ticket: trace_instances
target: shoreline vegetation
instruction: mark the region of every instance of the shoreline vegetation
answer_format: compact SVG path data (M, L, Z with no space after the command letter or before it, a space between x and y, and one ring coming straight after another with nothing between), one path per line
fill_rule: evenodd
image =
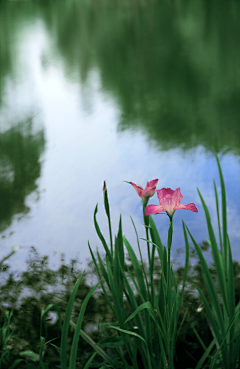
M194 204L184 205L180 203L182 196L180 190L163 189L156 190L157 180L149 181L145 189L131 182L142 202L144 222L146 233L145 241L148 252L148 262L143 262L137 231L133 222L140 255L139 261L127 239L123 234L121 216L117 235L113 238L107 187L104 181L103 193L104 204L109 226L109 243L99 229L97 218L98 204L94 212L94 223L96 231L105 250L104 256L94 251L89 244L91 260L86 271L80 271L77 259L67 265L62 254L60 268L55 272L48 266L48 256L40 257L36 250L32 248L27 262L28 270L20 274L11 272L6 261L16 252L16 248L0 262L1 283L0 288L0 369L26 368L30 369L37 368L127 368L131 369L218 368L239 368L240 340L240 285L239 280L240 264L232 259L230 242L227 232L227 212L225 186L219 161L216 155L221 185L221 202L214 182L218 223L218 236L214 233L209 212L199 190L199 194L205 214L210 238L199 246L183 221L183 235L186 247L185 265L173 271L170 253L172 242L178 242L174 238L174 211L180 209L197 211ZM161 217L149 214L164 212L169 216L168 245L162 245L155 223L161 221ZM157 192L160 205L147 205L149 198L153 196ZM206 256L211 251L213 263L206 263ZM94 287L88 283L94 278Z

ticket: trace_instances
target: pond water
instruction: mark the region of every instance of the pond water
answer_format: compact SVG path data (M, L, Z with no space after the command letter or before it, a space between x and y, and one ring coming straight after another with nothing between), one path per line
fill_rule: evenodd
M58 265L62 252L68 260L77 257L85 265L89 257L88 240L94 250L103 250L94 230L93 215L95 204L99 203L98 219L102 231L108 239L106 218L103 209L102 186L106 179L109 195L114 232L116 234L120 212L122 216L124 233L137 251L134 231L130 219L131 214L139 232L139 236L144 237L141 202L133 188L122 181L132 181L145 187L147 181L158 178L158 187L181 188L184 204L194 202L199 210L198 214L185 211L175 212L174 220L173 257L178 248L184 248L182 220L186 222L197 242L201 243L208 237L204 214L197 192L199 188L209 208L216 231L217 227L213 181L220 187L217 166L213 151L218 153L223 170L227 193L229 234L235 259L240 261L239 240L240 209L238 192L240 180L240 4L236 2L178 1L169 2L139 1L67 1L34 2L0 1L0 245L0 259L8 254L15 245L21 247L12 258L12 267L21 269L32 245L43 255L48 255L53 266ZM168 224L168 216L154 216L163 241L166 245ZM149 203L158 203L156 194ZM142 252L146 256L146 246L142 243Z

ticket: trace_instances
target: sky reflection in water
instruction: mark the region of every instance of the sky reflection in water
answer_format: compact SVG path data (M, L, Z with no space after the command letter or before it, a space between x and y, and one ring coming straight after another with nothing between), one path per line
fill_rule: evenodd
M41 166L41 174L37 181L37 189L26 197L26 204L31 210L23 216L18 214L14 216L11 224L2 233L0 254L1 258L9 252L12 246L19 245L20 249L12 259L13 265L20 269L27 255L30 246L34 245L42 255L49 254L51 263L58 265L60 254L65 253L68 260L77 256L85 266L85 259L89 258L88 239L94 251L97 245L103 250L96 236L93 223L93 214L96 203L99 203L98 219L103 233L107 236L107 223L103 208L102 190L103 180L107 182L114 233L116 233L120 214L122 214L124 232L129 241L136 245L134 232L130 219L131 214L136 225L140 237L144 237L141 202L132 187L122 181L132 181L144 187L147 181L158 178L159 182L157 188L168 187L175 189L180 186L184 204L194 202L199 210L197 214L184 211L175 212L174 219L173 254L180 247L184 248L182 225L182 219L186 222L197 242L201 242L208 238L204 215L197 192L199 188L209 208L216 231L217 229L213 181L214 177L219 189L219 179L217 166L214 156L201 145L187 149L179 147L169 148L163 147L147 134L141 126L120 130L119 124L122 120L122 112L115 95L103 88L101 72L97 66L92 68L84 83L80 84L72 72L72 80L67 77L63 61L56 53L42 21L38 20L22 31L18 47L20 56L15 79L8 78L5 87L4 101L0 110L0 122L1 132L5 132L30 112L33 116L33 133L43 129L46 143L40 158ZM237 195L240 180L239 157L229 152L220 157L227 190L229 234L233 250L233 258L240 260L238 248L240 239L238 228L240 218L239 203ZM153 216L164 244L167 240L168 217L163 215ZM158 200L156 194L149 202L157 204ZM146 247L142 243L142 252L146 256Z

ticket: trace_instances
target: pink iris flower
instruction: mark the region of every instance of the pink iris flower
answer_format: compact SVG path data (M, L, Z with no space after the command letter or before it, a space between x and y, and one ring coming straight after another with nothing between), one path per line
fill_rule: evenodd
M194 203L191 203L187 205L183 204L180 204L180 202L183 197L180 191L180 187L175 190L175 191L169 188L163 188L159 190L157 190L157 195L159 200L160 206L158 205L148 205L145 210L145 216L148 216L150 214L157 214L162 212L166 212L169 217L172 218L173 214L174 214L175 210L182 209L189 210L194 212L198 212L197 208L196 208Z
M144 190L141 186L139 186L132 182L127 182L129 183L133 186L137 193L139 197L141 197L143 204L146 205L150 197L151 197L155 194L156 188L158 181L158 179L155 179L147 183L147 184Z

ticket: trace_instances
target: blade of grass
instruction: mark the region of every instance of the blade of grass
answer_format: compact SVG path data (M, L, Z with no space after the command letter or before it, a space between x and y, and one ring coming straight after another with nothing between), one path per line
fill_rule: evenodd
M153 220L151 215L149 215L148 218L149 218L150 232L151 238L154 244L156 244L158 248L160 260L162 265L163 250L163 246L158 232L155 224Z
M229 310L229 320L230 322L233 318L235 313L235 292L234 273L233 266L232 255L229 238L228 239L228 262L229 260L228 269L228 273L227 288L228 292ZM231 344L229 350L230 350L229 354L231 358L234 354L236 358L236 354L234 352L234 346L235 345ZM233 339L234 335L234 325L233 325L230 331L230 341Z
M145 300L141 302L144 302L148 300L147 288L145 284L143 274L141 270L140 265L136 256L130 244L126 238L125 236L123 237L124 243L128 251L132 264L133 267L135 271L138 284L142 295L144 299ZM152 344L151 329L151 323L149 314L145 311L144 312L145 323L146 325L147 340L149 351L151 355L153 354L152 350L153 348Z
M48 314L47 313L51 310L53 310L53 307L56 311L59 319L60 329L62 330L61 314L59 308L56 304L49 304L46 309L42 309L41 312L41 316L40 333L40 338L42 335L42 325L44 321L44 316Z
M114 348L120 347L124 345L124 342L121 336L113 336L105 338L104 338L98 341L97 345L101 347Z
M75 369L76 363L77 354L78 344L81 328L83 319L88 302L94 292L98 286L100 282L100 280L91 290L87 295L84 300L81 306L81 307L77 322L72 343L71 353L70 356L69 369Z
M136 227L132 218L133 217L130 217L134 228L137 240L137 243L140 256L141 264L144 275L146 286L147 284L147 278L144 265L141 251L139 240L138 234L136 228Z
M18 359L16 360L15 360L13 364L9 367L9 369L13 369L16 368L23 360L24 362L26 361L22 359Z
M227 213L226 198L226 194L224 181L222 172L219 160L217 155L215 153L215 155L217 162L219 173L221 186L222 202L222 223L223 241L224 254L226 265L227 268Z
M182 298L183 297L184 287L185 289L185 284L187 276L188 267L189 259L189 244L186 230L185 225L186 224L182 221L184 236L186 249L186 253L185 264L184 272L183 283L181 293Z
M211 314L213 321L211 321L211 324L213 324L215 328L214 331L217 336L217 339L221 341L221 338L218 332L218 329L223 329L224 323L222 315L222 312L219 300L214 283L213 282L209 269L205 260L202 254L201 250L194 239L186 225L187 230L194 245L201 263L203 276L204 276L206 287L212 304L215 312L217 321L218 323L218 327L216 326L215 321L213 318L212 314ZM211 313L211 310L203 293L198 289L198 290L201 295L202 299L204 298L204 300L209 308Z
M108 220L109 231L110 241L111 253L113 256L113 247L112 234L111 223L110 210L108 198L108 194L105 180L104 183L103 190L104 204L105 210Z
M222 352L222 348L223 344L226 344L225 339L226 341L229 331L231 331L234 326L234 324L238 314L240 313L240 312L239 308L234 315L226 331L220 346L219 346L218 350L215 354L214 356L216 356L213 360L214 363L216 359L220 352ZM233 337L231 341L227 343L227 346L233 346L230 344L234 342L232 341L235 341L236 337ZM230 359L230 363L232 359L232 356L229 355Z
M177 333L177 337L178 337L181 331L181 329L185 320L188 310L188 307L185 311L184 315L179 326Z
M67 367L67 347L68 333L72 309L76 294L80 284L85 271L81 274L81 275L76 283L69 300L67 307L63 325L61 341L61 369L66 369Z
M90 366L92 362L97 354L97 352L95 352L88 360L83 369L89 369Z
M109 325L109 328L112 328L117 330L123 333L134 336L140 339L145 343L147 352L148 365L148 369L152 369L152 366L149 353L148 346L145 340L138 334L134 332L129 331L122 329L119 327Z
M216 206L217 213L218 225L219 235L220 245L222 256L223 254L223 247L222 240L221 227L220 216L219 209L219 205L218 194L216 184L214 180L214 188L215 192Z
M195 369L200 369L204 368L202 366L207 359L210 355L210 351L211 352L213 348L216 343L216 338L214 338L210 344L207 349L204 353L201 358L198 362L197 367L196 365Z
M136 275L136 276L140 290L144 299L144 301L147 301L147 291L145 283L141 269L137 258L130 244L124 235L123 239L131 260L133 268L134 268Z
M213 229L209 212L204 200L199 190L198 191L204 210L207 223L208 231L211 244L212 253L218 278L222 296L224 303L229 314L228 303L226 285L226 277L225 272L220 261L220 255L217 244Z
M116 283L121 301L120 303L123 305L123 288L124 290L123 284L123 280L121 270L121 268L124 268L124 254L123 243L122 230L121 215L120 217L119 224L119 228L117 237L115 238L114 263L114 267L113 271L115 283Z
M138 304L136 298L134 294L127 278L123 270L122 271L126 287L128 291L128 299L131 310L134 311L138 308ZM139 334L146 340L147 338L147 334L146 329L144 325L142 317L140 313L137 313L135 317L135 322L138 329ZM141 347L142 343L141 342L140 344L138 340L137 341L133 343L134 349L138 348L141 353L142 358L145 363L146 361L146 366L147 364L147 354L145 348L146 347ZM135 362L136 358L134 355L133 359L134 361L133 363L135 366ZM136 283L133 278L134 284ZM141 297L141 293L140 291L140 295ZM136 351L135 349L134 354Z
M119 297L119 295L116 283L115 283L113 274L110 267L108 259L106 257L106 262L108 277L109 277L110 289L112 295L115 308L116 316L120 326L122 329L124 326L124 322L126 319L127 315L123 305L121 304L121 300ZM132 356L132 349L128 335L123 335L125 346L130 356L131 358Z
M90 337L89 336L86 332L81 329L80 332L81 337L90 345L91 345L98 354L107 362L111 365L114 366L115 361L114 360L111 356L106 353L103 349L99 347L95 341ZM76 324L72 321L70 319L70 324L75 331L76 328Z
M104 279L107 284L108 288L110 288L110 286L107 272L103 262L97 249L98 264L99 262L100 269Z
M109 298L105 288L102 281L99 269L94 255L90 246L89 241L88 244L91 255L93 261L97 271L99 279L100 279L102 289L107 302L111 309L114 315L115 315L115 310Z
M192 327L193 331L194 332L196 336L204 351L208 350L207 349L207 348L203 341L196 330L195 327Z
M121 361L122 362L117 361L113 367L113 368L117 367L116 368L120 367L128 369L126 368L132 369L130 368L129 365L126 360L124 356L124 353L117 347L115 347L115 349ZM110 340L113 336L111 334L111 336L107 334L106 330L104 330L102 324L100 327L101 332L105 335L104 336ZM116 361L115 358L114 361ZM120 335L119 337L121 337Z
M94 215L94 223L96 231L99 237L106 252L107 256L108 256L111 263L112 265L113 261L113 258L111 253L105 240L105 239L102 234L96 218L96 215L98 211L98 203L95 208Z
M134 318L138 313L144 309L149 309L152 313L153 308L152 310L152 306L150 302L151 301L147 301L145 302L139 306L137 308L127 319L124 323L125 323Z

